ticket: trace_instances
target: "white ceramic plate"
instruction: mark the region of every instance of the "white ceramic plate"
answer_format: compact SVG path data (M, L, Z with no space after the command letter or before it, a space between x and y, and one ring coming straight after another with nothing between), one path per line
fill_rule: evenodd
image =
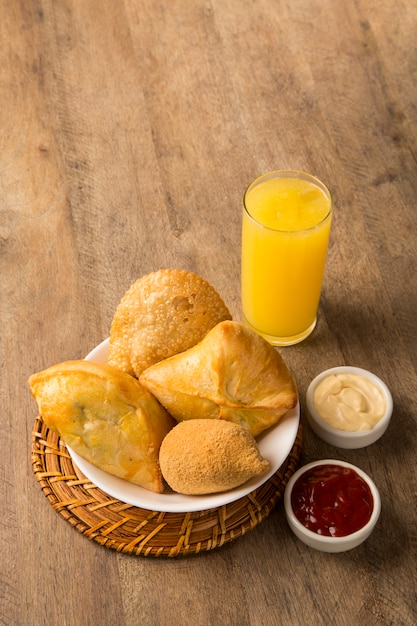
M93 465L68 448L70 454L75 463L88 479L109 495L123 502L148 510L164 512L175 512L179 513L205 510L218 507L238 500L262 485L280 468L291 451L297 435L300 417L299 403L295 408L289 411L277 424L260 435L257 439L259 449L263 457L270 461L270 470L266 473L259 477L255 477L238 488L225 492L201 496L187 496L167 490L162 494L156 494L139 486L107 473ZM101 363L107 362L109 340L106 339L88 354L86 359Z

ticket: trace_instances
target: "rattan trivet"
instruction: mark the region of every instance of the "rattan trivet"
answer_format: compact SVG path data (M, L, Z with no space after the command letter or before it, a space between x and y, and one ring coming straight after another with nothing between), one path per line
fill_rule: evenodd
M283 494L286 484L298 465L301 450L302 434L300 425L292 451L282 466L266 483L243 498L218 508L188 513L164 513L147 510L126 504L106 494L87 479L73 463L64 443L58 436L47 428L42 419L38 417L34 426L32 441L32 466L37 480L53 508L82 534L102 545L120 552L134 555L175 557L209 551L236 539L254 528L268 516Z

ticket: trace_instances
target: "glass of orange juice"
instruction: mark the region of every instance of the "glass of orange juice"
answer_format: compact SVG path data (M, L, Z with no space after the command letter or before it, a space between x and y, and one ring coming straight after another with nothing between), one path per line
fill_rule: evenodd
M295 344L306 338L315 328L325 266L333 208L330 192L322 182L310 174L291 170L280 170L265 174L252 182L246 190L243 199L241 286L242 292L242 312L245 323L274 345L281 346Z

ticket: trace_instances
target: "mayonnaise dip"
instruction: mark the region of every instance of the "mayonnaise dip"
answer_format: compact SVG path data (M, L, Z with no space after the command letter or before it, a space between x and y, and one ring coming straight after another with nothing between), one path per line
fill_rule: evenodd
M386 403L384 395L380 388L364 376L357 374L331 374L323 379L317 386L313 395L313 403L316 410L322 419L335 428L346 431L356 431L371 430L384 415L386 408Z

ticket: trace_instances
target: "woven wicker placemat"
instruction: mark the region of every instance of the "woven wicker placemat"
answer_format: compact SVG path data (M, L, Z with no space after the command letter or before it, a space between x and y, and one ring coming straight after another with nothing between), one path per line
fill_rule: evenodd
M35 422L32 438L32 467L37 480L44 494L54 509L80 533L102 545L120 552L134 555L174 557L210 551L238 538L253 529L267 517L282 496L287 482L298 466L302 442L301 425L298 431L296 440L289 456L279 470L263 485L239 500L215 509L186 513L166 513L151 511L126 504L108 495L86 478L73 462L63 441L47 427L39 416Z

